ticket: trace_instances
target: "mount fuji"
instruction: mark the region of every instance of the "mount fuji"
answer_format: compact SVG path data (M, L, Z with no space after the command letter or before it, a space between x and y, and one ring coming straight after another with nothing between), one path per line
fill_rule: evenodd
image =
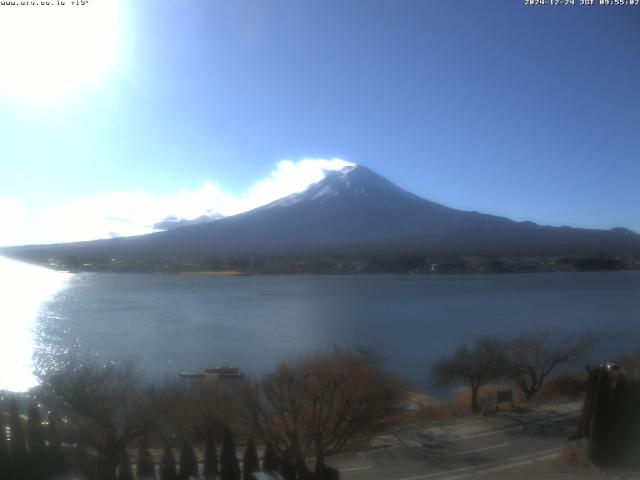
M165 231L145 235L65 244L4 248L1 253L40 261L72 255L85 261L93 261L98 258L195 260L213 257L349 255L396 255L400 254L494 256L597 255L640 256L640 235L623 228L607 230L544 226L476 212L456 210L411 194L365 167L356 165L327 173L324 179L305 190L244 213L208 222L182 226Z

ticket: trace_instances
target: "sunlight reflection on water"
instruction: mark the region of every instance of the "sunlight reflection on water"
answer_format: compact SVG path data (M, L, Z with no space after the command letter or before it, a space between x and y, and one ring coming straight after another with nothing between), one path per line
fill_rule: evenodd
M49 300L64 287L70 276L68 273L58 272L0 257L0 320L1 324L0 361L0 390L24 391L37 383L33 373L34 329L39 314Z

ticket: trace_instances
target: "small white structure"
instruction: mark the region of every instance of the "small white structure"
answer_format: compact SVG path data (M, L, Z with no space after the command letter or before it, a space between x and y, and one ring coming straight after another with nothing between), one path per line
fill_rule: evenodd
M252 476L254 480L284 480L282 476L277 472L256 472L252 474Z
M197 381L200 385L200 390L203 395L215 393L220 388L233 388L235 384L239 383L236 381L243 380L245 374L240 371L239 367L225 365L212 368L207 368L202 372L181 372L180 377L184 379Z

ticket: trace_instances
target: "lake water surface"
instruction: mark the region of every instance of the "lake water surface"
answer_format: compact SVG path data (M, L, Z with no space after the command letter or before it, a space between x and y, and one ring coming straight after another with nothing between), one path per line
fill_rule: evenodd
M50 357L73 348L106 359L134 358L151 374L158 377L220 364L236 364L250 374L263 374L288 356L338 346L374 347L387 357L389 367L413 381L419 389L426 389L426 372L430 364L450 352L458 344L481 336L514 334L532 327L552 327L567 335L591 332L603 338L597 359L613 358L640 348L640 272L411 276L392 275L207 277L154 274L58 273L0 260L0 279L4 298L0 310L3 326L3 344L16 346L15 350L5 348L0 359L0 388L17 388L34 381L28 374L31 355ZM25 269L16 283L16 268Z

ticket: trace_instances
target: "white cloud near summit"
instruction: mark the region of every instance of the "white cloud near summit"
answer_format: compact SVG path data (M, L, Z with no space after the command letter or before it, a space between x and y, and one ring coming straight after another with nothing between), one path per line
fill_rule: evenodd
M0 231L0 245L10 245L66 242L142 234L154 231L153 226L169 217L180 219L194 219L204 215L234 215L269 203L280 198L303 190L312 183L320 181L328 170L338 170L353 164L341 159L304 159L297 161L281 160L269 175L251 186L245 193L238 195L229 194L223 187L206 181L201 188L192 191L183 189L173 195L164 197L152 196L142 191L115 193L80 199L60 205L47 206L33 211L26 208L18 199L0 198L0 221L3 227Z
M251 187L247 194L239 198L229 197L229 202L218 212L226 216L250 210L259 206L264 205L290 194L300 192L310 185L323 179L326 171L338 170L354 164L341 159L304 159L297 162L286 160L280 161L268 177L258 182Z

